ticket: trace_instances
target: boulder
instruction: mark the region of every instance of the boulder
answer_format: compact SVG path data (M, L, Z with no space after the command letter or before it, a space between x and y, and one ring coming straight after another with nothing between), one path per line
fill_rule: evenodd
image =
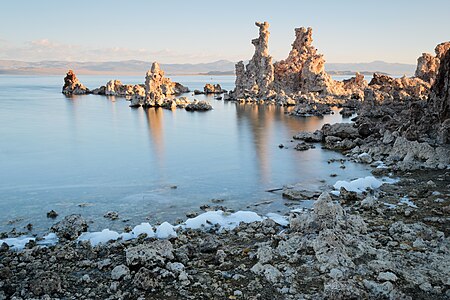
M343 139L347 138L354 139L358 137L359 137L358 127L357 129L353 124L349 123L337 123L332 125L328 124L324 124L321 130L323 134L325 137L330 136L338 137Z
M174 258L173 253L173 247L170 241L166 240L157 240L147 244L140 244L136 246L126 249L126 264L129 266L140 266L153 267L157 265L164 266L166 261Z
M205 111L212 110L213 108L209 102L205 101L199 101L195 99L192 103L187 104L185 107L186 111Z
M51 227L51 231L55 233L59 239L63 240L74 240L82 233L87 231L88 227L87 221L79 214L74 214L67 216L62 220Z
M220 84L214 84L216 85L210 84L209 83L204 86L204 93L207 94L220 94L226 92L221 88Z

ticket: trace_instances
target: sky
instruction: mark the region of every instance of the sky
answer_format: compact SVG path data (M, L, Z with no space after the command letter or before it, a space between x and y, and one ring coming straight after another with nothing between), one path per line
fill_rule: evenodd
M450 0L419 1L415 0L318 0L314 1L292 0L229 0L225 1L183 0L148 1L140 0L119 1L113 0L77 0L69 1L47 0L15 0L1 2L0 17L0 59L30 61L53 60L82 61L116 61L132 59L165 63L195 63L210 62L223 59L234 61L251 59L254 49L250 41L259 34L254 21L268 21L270 25L269 51L276 61L288 56L294 37L294 27L313 27L314 45L329 63L370 62L376 60L414 64L423 51L432 53L438 43L450 40Z

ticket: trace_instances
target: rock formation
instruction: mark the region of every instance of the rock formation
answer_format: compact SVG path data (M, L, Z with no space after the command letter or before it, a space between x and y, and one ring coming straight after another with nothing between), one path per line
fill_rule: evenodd
M204 86L204 93L207 94L220 94L226 92L226 91L221 88L220 84L209 84L209 83Z
M450 143L450 52L449 47L446 48L447 52L440 57L440 64L439 71L431 91L428 101L428 105L430 120L422 120L422 122L433 122L437 125L435 131L437 134L438 141L441 143ZM450 43L446 44L450 45Z
M415 72L415 76L419 78L428 83L433 84L438 72L440 64L440 61L444 56L450 47L450 42L445 42L436 46L435 49L436 57L428 53L423 53L421 57L418 58L417 63L417 67Z
M151 69L147 73L145 79L145 99L144 106L160 106L162 103L166 95L165 92L171 94L172 91L168 87L166 83L167 79L164 76L164 71L161 70L159 65L157 62L153 62ZM164 91L162 90L164 85Z
M382 74L378 73L374 73L373 77L368 86L373 90L376 95L375 97L378 99L387 100L385 99L396 100L427 99L430 88L430 84L417 77L408 77L404 76L400 78L394 78L387 75Z
M325 62L322 55L318 54L316 49L312 44L312 28L306 28L302 27L295 29L295 40L292 45L292 49L286 59L279 62L275 63L274 67L275 79L275 86L277 90L283 90L288 93L292 93L300 91L307 92L328 92L328 87L334 84L330 76L325 72L324 67Z
M124 85L120 80L111 80L109 81L108 81L105 87L105 95L114 96L119 96L123 97L132 96L134 93L134 85L128 84Z
M260 29L260 37L251 41L255 46L255 54L245 68L242 61L236 64L236 89L229 95L234 99L244 99L251 102L261 102L267 99L282 105L293 105L302 100L296 96L301 93L304 99L313 100L317 95L323 98L331 95L337 97L351 97L362 98L364 89L367 85L363 75L359 74L354 78L345 82L334 81L326 72L324 68L325 61L312 44L312 28L295 28L296 37L291 50L287 58L272 65L272 59L268 52L268 23L255 23Z
M236 79L235 83L236 87L233 95L236 99L244 97L248 95L262 97L266 96L274 79L274 68L272 62L272 58L268 52L268 40L270 34L268 30L269 26L268 22L261 23L256 21L255 24L259 29L259 37L252 40L252 43L255 47L255 52L252 58L245 67L243 61L241 61L236 64Z
M155 62L152 65L151 69L147 72L145 80L145 99L143 103L140 103L144 106L151 107L158 107L162 105L166 97L182 93L190 90L178 83L173 82L168 78L164 77L164 71L160 69L159 63Z
M73 71L74 70L69 70L66 75L64 79L64 85L62 89L62 93L68 95L77 95L88 94L90 93L89 89L82 84L78 79Z
M185 106L185 109L188 111L205 111L212 110L213 108L209 102L205 101L199 101L195 99L193 102Z

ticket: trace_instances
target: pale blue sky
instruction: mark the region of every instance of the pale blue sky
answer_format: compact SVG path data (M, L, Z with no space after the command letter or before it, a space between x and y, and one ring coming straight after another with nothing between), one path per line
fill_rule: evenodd
M165 63L195 63L226 59L234 61L249 59L254 51L250 40L258 35L253 21L267 21L271 24L269 51L276 60L286 58L294 37L294 27L313 27L314 44L329 62L366 62L377 60L415 64L418 56L423 52L432 52L437 43L450 40L450 0L421 1L409 0L366 0L270 1L263 0L255 1L236 0L220 1L141 1L87 0L71 1L43 0L35 1L16 0L3 2L0 7L0 59L14 59L31 61L44 60L61 60L98 61L135 59L151 61L156 60Z

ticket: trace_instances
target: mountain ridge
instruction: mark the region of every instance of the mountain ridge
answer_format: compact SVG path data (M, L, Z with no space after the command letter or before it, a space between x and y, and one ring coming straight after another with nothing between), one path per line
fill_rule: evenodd
M29 62L17 60L0 60L0 74L17 75L62 75L66 73L68 69L73 69L77 74L92 75L144 75L151 65L151 62L135 60L97 62L91 61L85 62L67 61L49 60L34 62ZM416 66L412 64L396 63L389 63L382 61L375 61L366 63L328 63L324 66L329 73L343 73L348 74L358 72L370 73L376 72L380 72L393 75L413 75L415 70ZM213 75L218 74L222 75L229 74L233 74L235 62L224 60L218 60L213 62L203 63L191 63L179 64L161 63L162 69L169 75L197 75L204 74Z

